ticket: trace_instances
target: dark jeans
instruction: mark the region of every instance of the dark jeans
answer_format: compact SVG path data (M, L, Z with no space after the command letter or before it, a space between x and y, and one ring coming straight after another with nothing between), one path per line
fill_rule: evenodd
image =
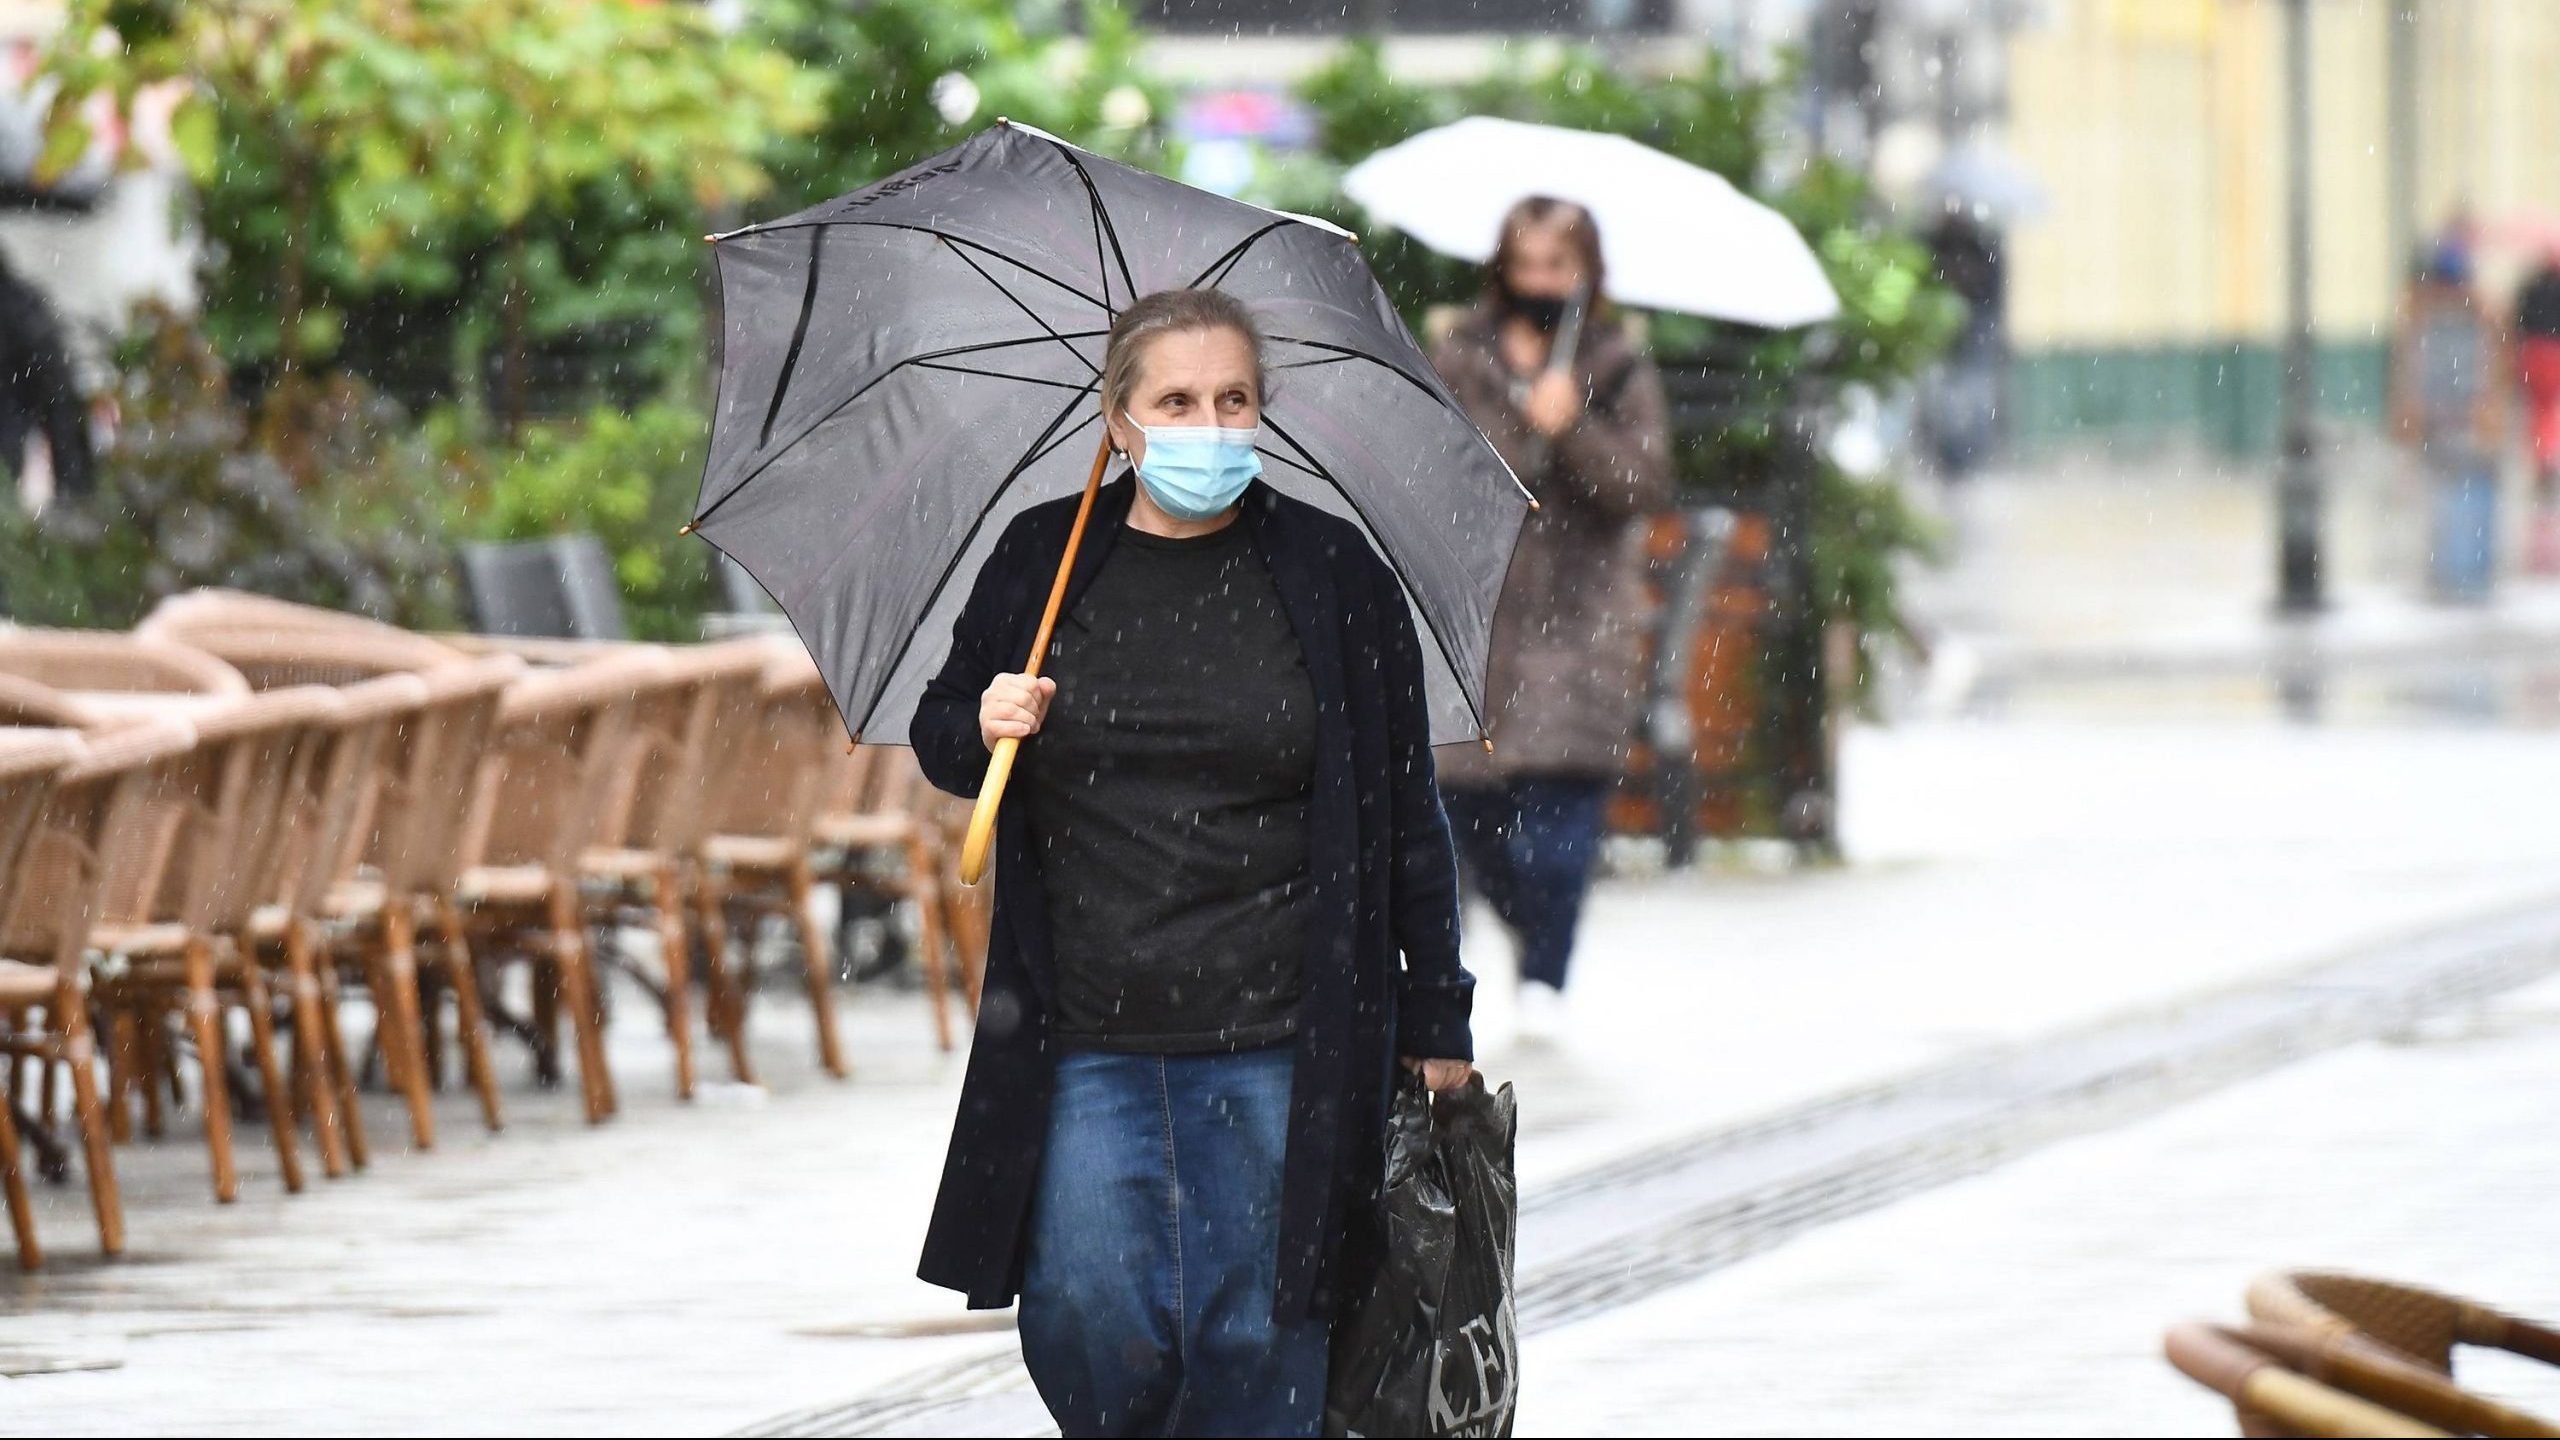
M1608 782L1595 779L1521 776L1498 788L1444 788L1443 797L1467 884L1485 897L1520 942L1522 978L1563 988L1602 827Z
M1170 1055L1071 1052L1060 1058L1046 1150L1035 1200L1018 1320L1025 1364L1064 1436L1314 1436L1320 1431L1327 1369L1327 1328L1316 1320L1274 1324L1279 1209L1295 1045L1285 1044L1230 1054Z

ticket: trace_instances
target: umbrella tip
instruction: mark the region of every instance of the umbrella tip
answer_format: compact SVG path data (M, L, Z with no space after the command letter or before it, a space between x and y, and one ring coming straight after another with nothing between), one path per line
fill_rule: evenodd
M720 237L715 233L705 233L701 238L706 243L716 243Z
M1002 127L1009 128L1011 123L1009 117L1000 115L995 122L997 126Z
M699 522L687 521L677 532L678 537L688 536L696 532Z
M1494 743L1489 737L1480 737L1480 742L1485 753L1493 753L1494 749Z
M1540 503L1536 498L1532 497L1527 500L1528 509L1532 512L1539 512L1542 508Z

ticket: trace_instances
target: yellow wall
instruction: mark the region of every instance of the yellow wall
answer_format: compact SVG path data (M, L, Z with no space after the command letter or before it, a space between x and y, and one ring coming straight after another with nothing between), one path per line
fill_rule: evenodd
M2282 319L2285 132L2281 0L2059 0L2050 26L2022 31L2012 43L2009 144L2052 193L2049 213L2012 233L2012 333L2027 348L2148 345L2275 337ZM2418 41L2418 222L2430 230L2464 198L2487 221L2531 211L2560 216L2560 0L2423 0ZM2388 210L2388 0L2314 0L2315 308L2323 333L2345 342L2371 337L2387 324L2397 293ZM2522 256L2486 254L2483 278L2503 289Z

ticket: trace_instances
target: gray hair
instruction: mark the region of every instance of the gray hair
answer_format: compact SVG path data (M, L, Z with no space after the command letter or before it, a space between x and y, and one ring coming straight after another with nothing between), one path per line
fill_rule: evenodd
M1244 337L1254 359L1256 400L1264 400L1267 391L1263 336L1245 303L1230 294L1216 289L1184 288L1159 291L1140 298L1121 311L1109 331L1101 383L1101 396L1105 414L1125 411L1137 381L1139 364L1149 344L1167 333L1226 329Z

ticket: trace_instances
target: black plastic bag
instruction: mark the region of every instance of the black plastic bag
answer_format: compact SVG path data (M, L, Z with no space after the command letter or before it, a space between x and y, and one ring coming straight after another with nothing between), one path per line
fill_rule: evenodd
M1511 1436L1519 1375L1513 1287L1518 1212L1514 1163L1516 1108L1511 1085L1489 1094L1479 1077L1435 1100L1410 1076L1393 1098L1379 1219L1383 1249L1371 1288L1353 1302L1334 1334L1325 1433L1343 1437Z

